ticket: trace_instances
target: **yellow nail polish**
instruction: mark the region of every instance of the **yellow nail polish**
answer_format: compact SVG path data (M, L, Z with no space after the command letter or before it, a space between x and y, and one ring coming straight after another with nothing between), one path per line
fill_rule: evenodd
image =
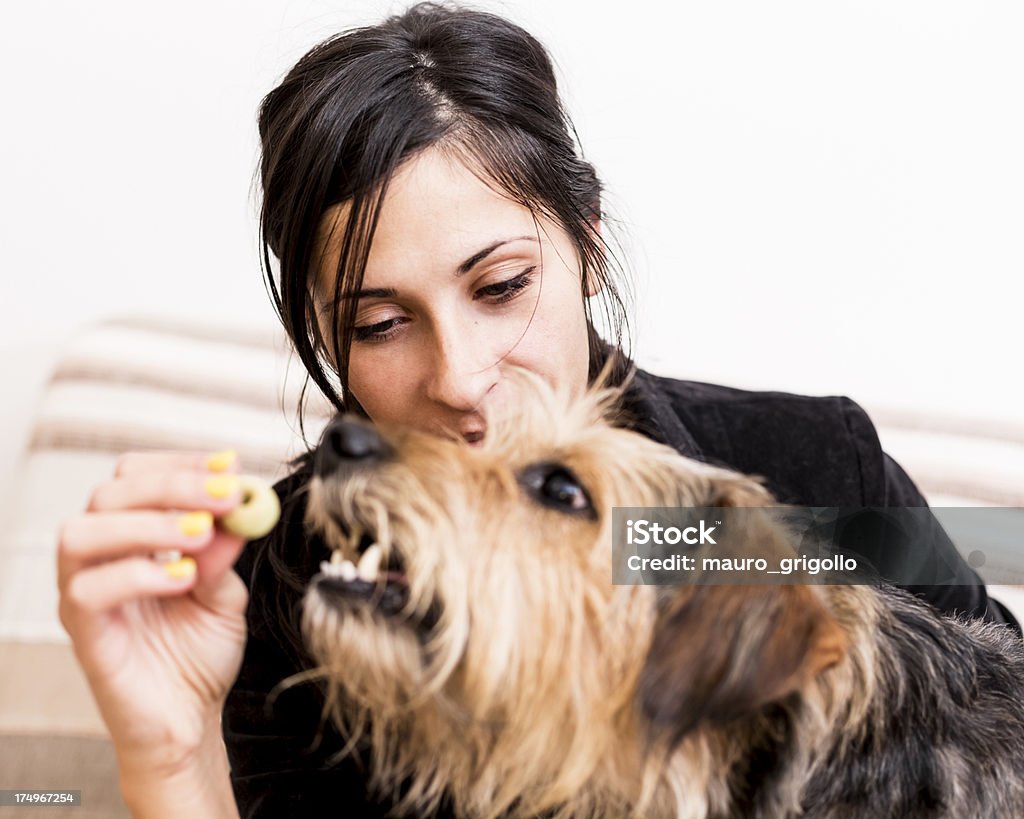
M234 463L237 458L237 452L233 449L226 449L211 455L207 460L207 470L215 472L222 472L228 469Z
M239 481L236 475L216 475L206 479L205 484L205 490L208 495L214 498L221 499L228 497L234 493L239 489Z
M163 564L163 569L168 576L176 580L187 579L196 573L196 564L193 558L186 556L176 561Z
M180 515L177 520L177 524L180 531L184 534L190 536L196 536L205 534L209 532L213 525L213 516L211 512L207 511L197 511Z

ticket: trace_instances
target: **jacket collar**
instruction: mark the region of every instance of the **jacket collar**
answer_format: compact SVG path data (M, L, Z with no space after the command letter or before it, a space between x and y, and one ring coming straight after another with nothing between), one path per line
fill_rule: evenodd
M659 383L658 377L637 368L621 399L620 406L628 413L624 425L658 442L669 446L685 456L702 461L706 460L703 452L690 432L683 423L668 394Z

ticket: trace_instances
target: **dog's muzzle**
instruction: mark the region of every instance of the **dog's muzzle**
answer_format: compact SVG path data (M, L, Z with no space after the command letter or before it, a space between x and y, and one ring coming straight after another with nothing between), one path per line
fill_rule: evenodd
M314 466L315 474L321 478L327 478L355 467L367 466L378 462L388 455L388 446L373 427L364 422L350 417L341 416L333 419L325 429L315 455Z

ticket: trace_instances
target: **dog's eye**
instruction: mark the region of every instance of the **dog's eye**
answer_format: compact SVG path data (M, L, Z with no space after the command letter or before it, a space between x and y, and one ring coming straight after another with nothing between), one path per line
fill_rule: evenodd
M589 506L589 500L584 490L570 473L563 471L556 471L547 476L542 486L542 491L550 500L574 510L583 510Z
M534 498L548 506L567 512L594 517L594 509L589 495L577 477L569 469L555 464L539 464L527 468L520 475L520 482Z

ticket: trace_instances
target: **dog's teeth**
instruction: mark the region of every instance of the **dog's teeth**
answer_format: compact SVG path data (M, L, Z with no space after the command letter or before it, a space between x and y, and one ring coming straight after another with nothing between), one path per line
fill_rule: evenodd
M364 553L359 560L358 569L358 574L361 579L368 582L375 582L378 576L382 555L382 548L377 544L373 544Z
M343 563L344 557L342 552L340 549L336 549L332 551L330 559L330 563L336 565Z
M335 551L330 562L326 561L320 561L320 571L327 576L335 578L339 578L347 582L354 580L359 576L356 567L351 561L343 559L334 560L334 556L341 554Z

